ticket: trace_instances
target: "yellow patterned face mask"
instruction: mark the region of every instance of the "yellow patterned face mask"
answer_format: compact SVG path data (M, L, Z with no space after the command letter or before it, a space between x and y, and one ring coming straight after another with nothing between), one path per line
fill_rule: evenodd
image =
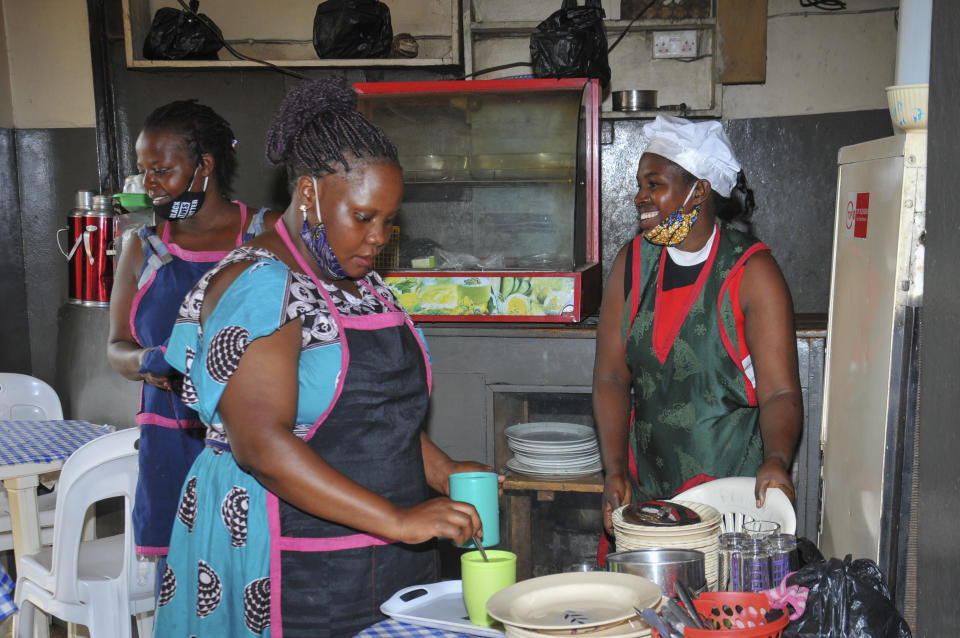
M690 212L685 213L684 208L692 196L696 187L695 183L681 206L665 220L645 233L644 237L653 244L667 246L675 246L681 243L687 236L690 230L698 218L701 211L699 205L694 207Z

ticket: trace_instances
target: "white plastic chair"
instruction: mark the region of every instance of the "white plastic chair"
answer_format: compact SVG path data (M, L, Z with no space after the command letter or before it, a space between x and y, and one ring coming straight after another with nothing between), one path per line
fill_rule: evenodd
M29 375L14 373L0 373L0 420L58 420L63 419L61 403L55 390L45 382ZM56 493L46 493L38 496L38 504L41 533L40 543L47 546L52 542ZM0 489L0 551L13 550L13 541L8 499L5 490Z
M130 615L136 616L138 633L141 638L152 637L155 581L154 562L137 561L132 528L132 508L138 472L137 442L139 435L138 428L129 428L105 435L85 444L70 456L63 467L58 487L53 547L19 559L15 598L20 611L15 625L17 638L32 638L38 609L68 622L88 626L91 638L129 638L131 634ZM81 540L85 513L95 502L114 497L124 497L124 529L122 534L93 540Z
M754 493L755 477L729 477L713 480L696 486L671 498L671 500L705 503L717 509L722 514L722 532L740 532L745 521L756 520L774 521L779 524L781 533L794 534L796 529L796 515L792 504L786 494L779 488L767 489L764 506L758 510Z

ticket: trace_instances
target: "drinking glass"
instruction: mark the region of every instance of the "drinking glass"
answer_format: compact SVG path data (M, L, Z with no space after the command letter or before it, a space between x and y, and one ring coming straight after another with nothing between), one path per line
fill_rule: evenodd
M779 533L780 529L780 525L776 522L760 520L753 520L744 522L742 530L749 538L763 539L771 535Z
M742 591L740 570L742 556L741 552L747 541L747 536L742 533L722 533L719 542L719 558L717 591Z
M740 571L741 587L742 591L761 592L771 587L770 558L766 543L760 539L747 538L746 544L741 551Z

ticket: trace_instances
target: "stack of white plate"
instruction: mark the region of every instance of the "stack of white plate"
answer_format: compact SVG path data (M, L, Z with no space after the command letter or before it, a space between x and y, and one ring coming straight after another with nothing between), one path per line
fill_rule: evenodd
M529 579L508 587L493 595L487 602L487 613L503 624L506 638L539 638L545 636L616 636L620 638L645 638L652 635L650 626L640 618L636 611L647 607L658 609L664 600L658 585L649 579L631 574L608 572L572 572Z
M508 445L513 454L506 464L507 468L515 472L532 476L556 476L569 477L595 473L600 471L602 467L595 431L592 427L573 423L549 422L537 422L512 425L504 431Z
M718 577L719 537L722 532L722 518L720 512L709 505L683 501L671 501L688 507L698 513L701 519L699 523L672 527L634 524L626 521L623 516L624 506L614 511L612 517L617 551L648 549L695 549L703 552L705 556L704 566L708 589L715 591Z

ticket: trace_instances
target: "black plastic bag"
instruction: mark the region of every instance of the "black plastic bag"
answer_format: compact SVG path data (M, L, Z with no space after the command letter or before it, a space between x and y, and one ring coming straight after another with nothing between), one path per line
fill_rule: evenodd
M836 558L804 567L788 577L787 584L808 587L809 592L804 613L799 619L790 623L784 630L784 638L912 638L911 630L892 602L881 572L874 561L867 559L853 560L848 554L843 561Z
M561 9L553 13L536 27L530 38L530 50L533 75L539 78L587 77L599 79L603 85L608 85L611 73L607 54L608 48L605 25L603 21L605 14L599 0L585 0L585 6L577 6L577 0L564 0Z
M377 0L328 0L319 4L316 11L313 30L313 44L318 57L325 59L382 58L388 56L393 38L389 6Z
M143 50L143 58L153 60L218 60L217 52L222 48L222 32L206 15L200 14L202 21L187 12L164 6L156 11L151 27L144 41ZM190 8L195 14L199 7L199 0L190 0Z

